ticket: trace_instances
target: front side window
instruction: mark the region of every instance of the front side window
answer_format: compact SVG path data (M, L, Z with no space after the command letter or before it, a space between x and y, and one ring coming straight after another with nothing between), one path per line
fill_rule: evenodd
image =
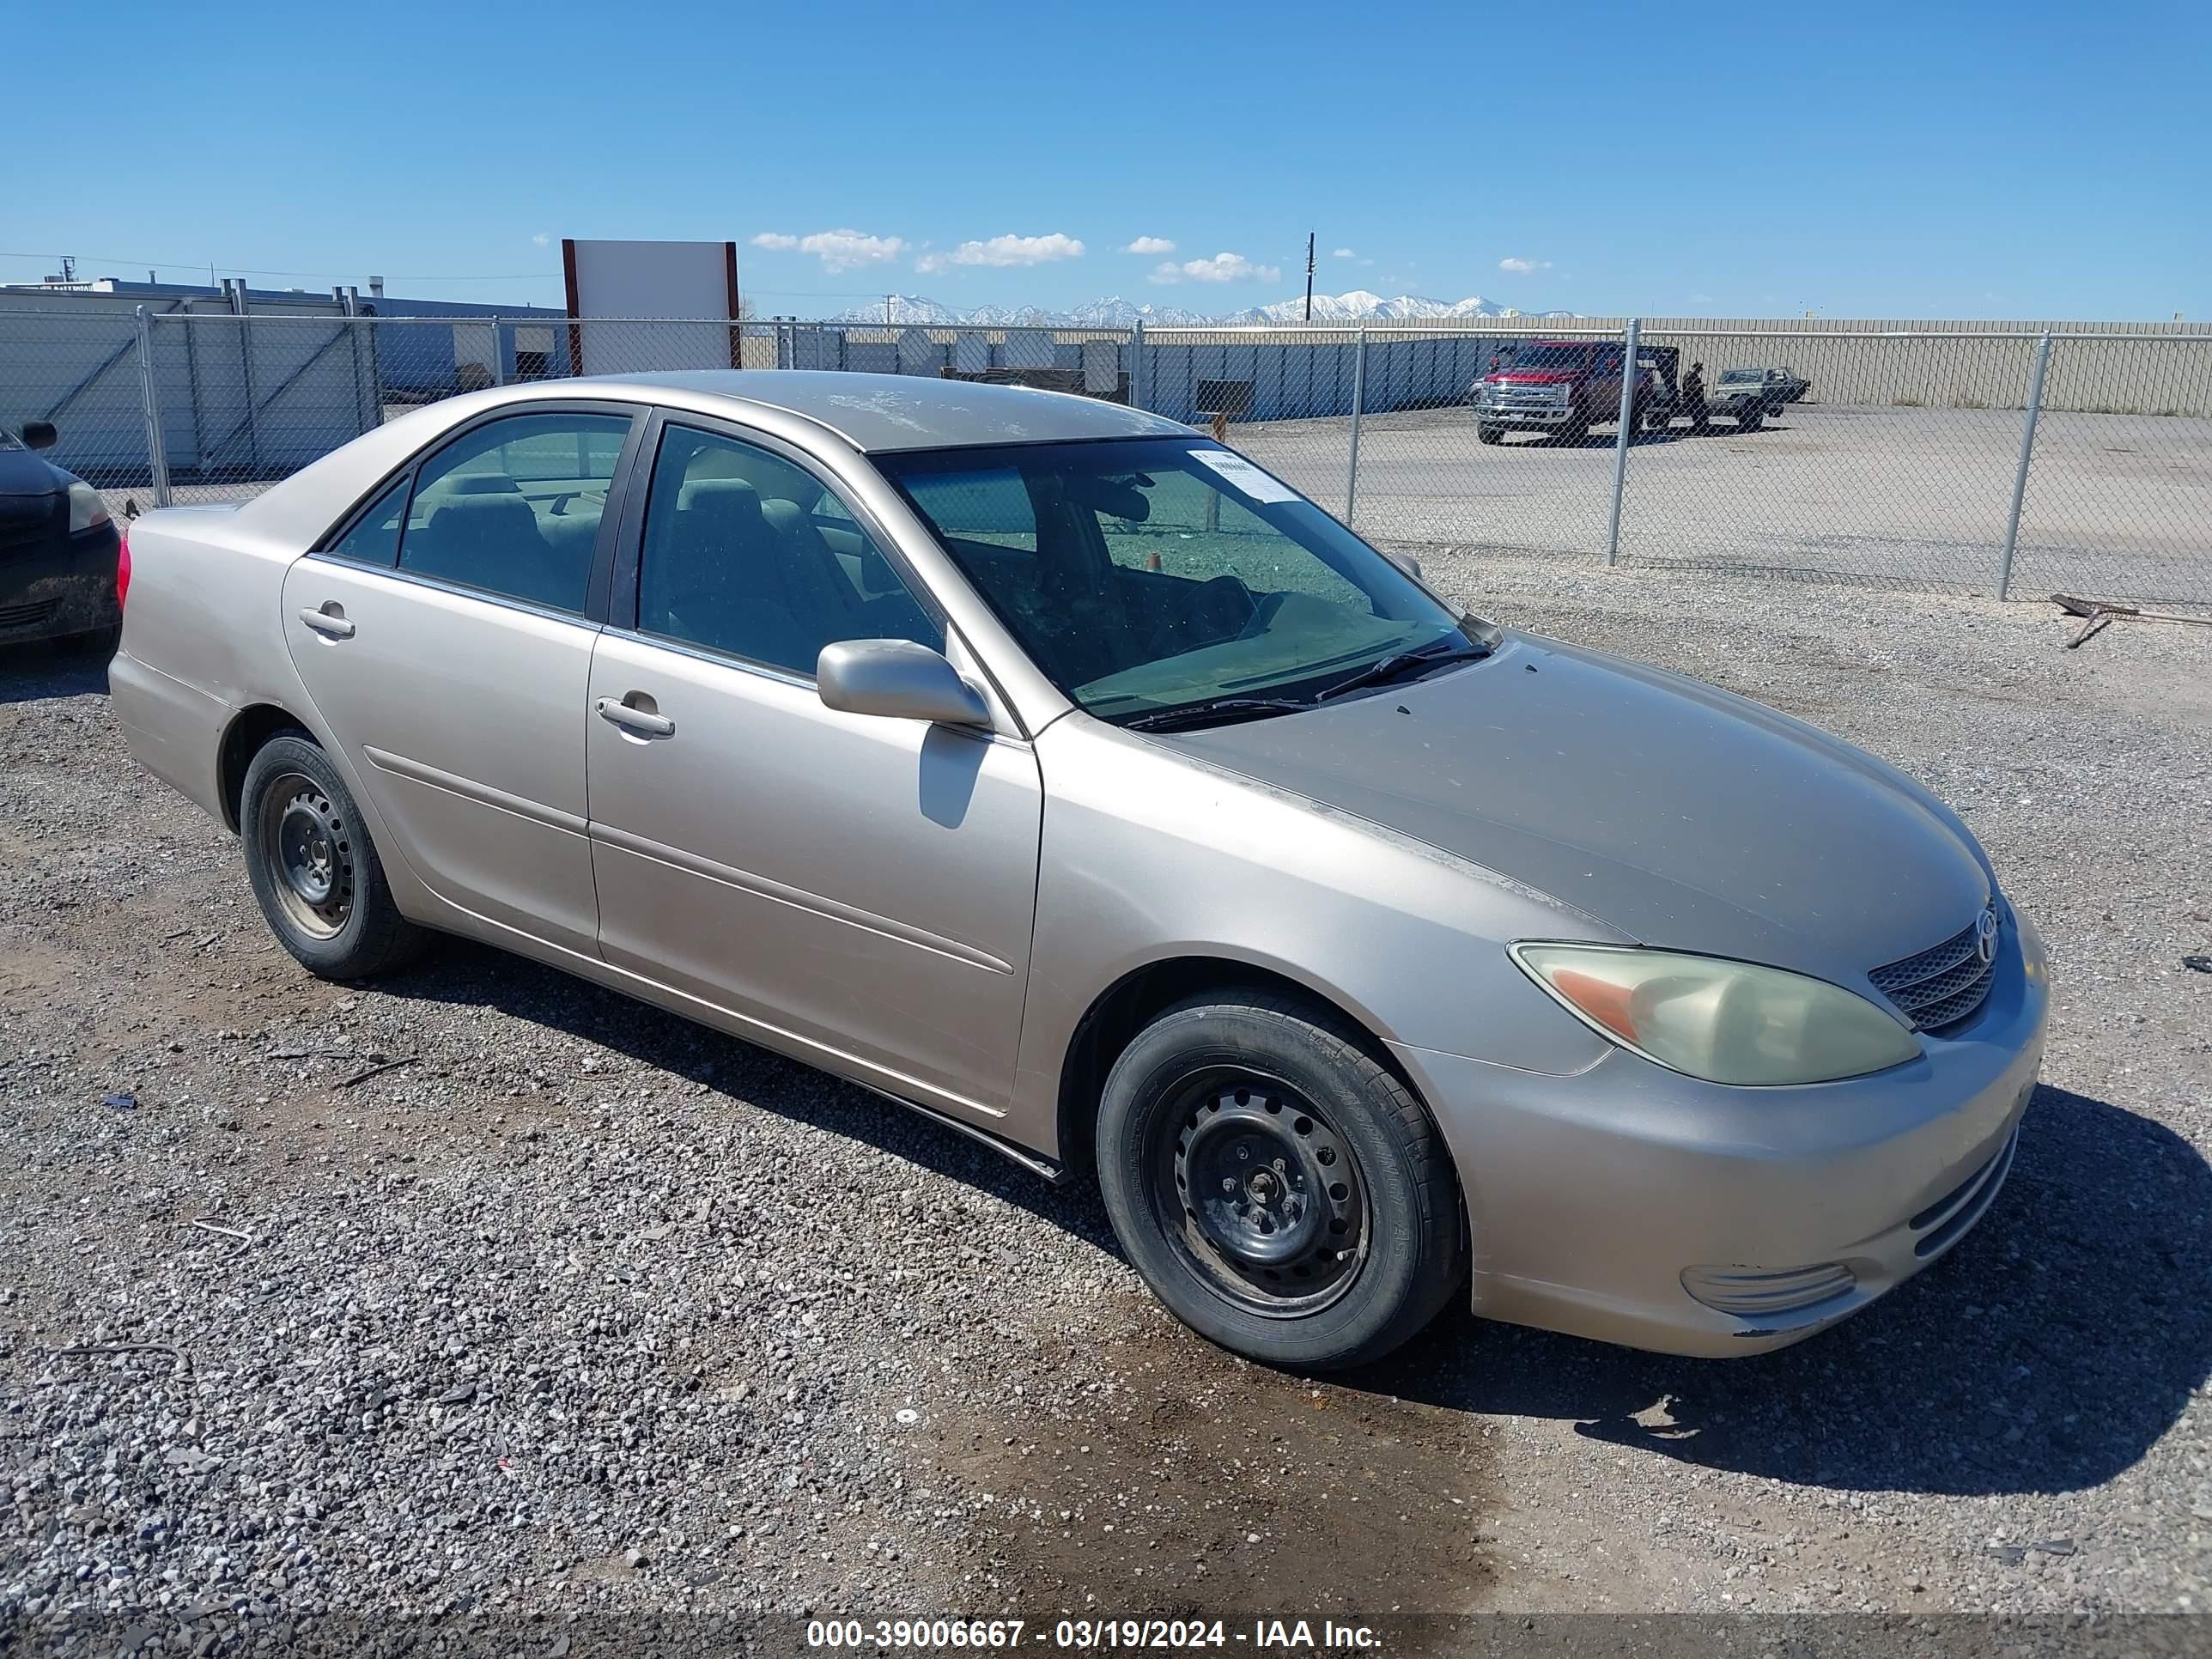
M1457 618L1400 569L1320 509L1231 450L1194 439L1096 441L887 454L878 461L1042 672L1079 705L1105 720L1136 719L1232 700L1310 698L1401 653L1479 654Z
M850 640L894 637L944 649L944 635L854 516L809 472L766 449L705 431L671 425L663 436L647 503L640 563L637 627L640 631L811 677L824 645Z
M398 567L402 570L562 611L584 611L608 489L632 422L618 416L556 412L505 417L471 429L421 465L399 545Z

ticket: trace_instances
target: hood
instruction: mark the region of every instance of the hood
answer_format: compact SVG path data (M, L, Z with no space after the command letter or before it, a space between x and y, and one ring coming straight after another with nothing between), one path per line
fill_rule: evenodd
M1586 368L1577 369L1505 371L1486 377L1486 383L1529 385L1546 385L1573 382L1588 376L1590 371Z
M28 450L8 447L0 449L0 496L47 496L67 489L71 477L45 460L39 453Z
M1762 962L1852 986L1873 969L1942 941L1971 922L1990 895L1990 876L1969 834L1931 795L1874 758L1771 709L1678 675L1553 642L1510 634L1498 653L1468 667L1300 714L1158 738L1203 761L1361 816L1539 890L1647 945Z

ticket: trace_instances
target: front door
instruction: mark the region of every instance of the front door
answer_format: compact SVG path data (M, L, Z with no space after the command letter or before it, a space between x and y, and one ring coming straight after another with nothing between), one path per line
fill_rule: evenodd
M505 416L469 428L394 483L326 548L295 562L285 579L283 625L293 659L315 706L389 827L395 842L384 854L402 860L434 893L470 915L586 954L596 954L597 914L586 826L585 717L591 658L599 626L587 616L607 497L635 418L624 413L568 410Z
M1020 738L833 712L816 695L815 660L824 644L887 636L947 648L942 625L870 531L796 458L729 430L670 423L660 438L641 534L634 600L616 595L614 619L592 659L588 738L592 843L605 958L735 1014L737 1028L909 1097L988 1121L1010 1101L1032 927L1042 787L1033 752Z

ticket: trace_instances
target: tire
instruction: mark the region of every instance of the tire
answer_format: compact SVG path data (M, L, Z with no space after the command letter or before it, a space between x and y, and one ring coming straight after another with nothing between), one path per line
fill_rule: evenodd
M1364 1037L1323 1011L1268 992L1212 992L1173 1006L1140 1032L1115 1061L1105 1083L1097 1128L1097 1169L1107 1211L1125 1252L1163 1304L1191 1329L1231 1351L1267 1364L1304 1370L1337 1370L1372 1361L1395 1349L1426 1325L1462 1281L1463 1266L1459 1188L1440 1137L1423 1108Z
M1478 423L1478 435L1480 442L1486 445L1502 444L1505 434L1503 427L1488 423Z
M313 974L332 980L366 979L396 968L419 952L428 935L400 915L355 801L324 750L302 733L282 733L270 738L251 760L241 791L239 819L249 881L266 921L283 946Z
M1740 431L1749 432L1759 430L1765 418L1764 409L1754 408L1738 416L1738 428Z

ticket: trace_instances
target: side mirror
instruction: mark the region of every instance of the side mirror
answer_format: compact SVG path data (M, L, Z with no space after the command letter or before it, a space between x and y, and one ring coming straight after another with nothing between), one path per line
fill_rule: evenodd
M1394 551L1386 551L1383 556L1416 581L1424 580L1423 568L1418 559L1409 554Z
M991 719L988 703L942 654L918 643L902 640L874 639L840 641L823 647L817 664L817 692L825 707L845 712L960 726L989 726Z
M25 422L21 432L21 441L27 449L37 451L52 448L58 441L58 431L52 422L42 420Z

